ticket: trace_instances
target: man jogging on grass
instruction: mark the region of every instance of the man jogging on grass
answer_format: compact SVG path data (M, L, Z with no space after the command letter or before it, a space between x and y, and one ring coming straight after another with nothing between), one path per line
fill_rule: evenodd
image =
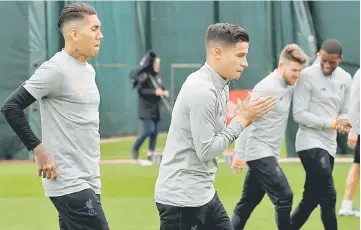
M336 198L336 191L332 174L337 145L336 140L337 132L348 133L351 127L348 117L348 109L351 81L351 75L338 66L342 59L342 44L337 40L331 39L324 42L319 53L320 62L306 68L302 71L299 79L295 86L294 97L293 115L296 122L299 123L299 127L296 138L296 149L306 173L306 177L303 195L298 207L294 211L291 217L292 227L296 230L301 229L315 208L320 204L321 212L321 219L326 230L337 230L337 221L335 212Z
M347 177L346 182L346 186L344 194L344 198L339 213L340 216L360 216L360 212L352 206L352 201L358 187L359 187L360 175L360 68L355 74L352 83L349 111L349 117L351 122L352 128L348 136L348 144L351 149L354 149L354 160Z
M200 69L188 76L179 93L173 109L172 118L155 187L155 199L160 218L160 230L185 230L196 229L219 230L233 230L230 220L222 204L217 195L213 184L217 169L217 157L239 136L243 129L263 115L273 109L276 99L270 96L256 99L249 103L250 96L244 103L238 102L235 116L229 124L225 127L228 96L229 90L228 85L230 80L237 80L248 65L246 57L248 53L249 40L248 33L239 26L225 23L220 23L209 26L206 36L206 62Z
M101 40L103 36L100 30L101 24L93 7L85 3L76 3L66 6L61 12L58 25L65 39L65 46L63 50L57 53L49 60L43 63L28 80L15 91L6 101L1 110L9 124L22 141L29 151L33 151L35 155L35 161L44 186L45 194L53 203L59 214L59 224L61 230L85 229L92 230L109 230L108 224L101 205L100 198L101 187L99 163L100 159L99 116L98 108L100 100L95 78L95 69L87 62L88 58L97 56ZM24 114L23 110L36 101L40 103L42 123L42 142L37 138L32 131Z
M277 97L276 105L274 110L268 113L245 129L236 141L236 153L232 165L232 170L238 173L242 172L246 161L249 168L244 183L242 195L233 212L232 223L234 230L242 230L254 209L261 201L266 193L274 204L276 212L276 220L279 230L291 230L290 214L292 209L292 205L293 193L285 175L277 162L280 156L280 152L286 129L293 92L293 86L297 80L301 71L308 60L307 56L297 44L290 44L283 49L280 55L278 68L263 79L256 85L252 91L252 98L267 95L271 95Z

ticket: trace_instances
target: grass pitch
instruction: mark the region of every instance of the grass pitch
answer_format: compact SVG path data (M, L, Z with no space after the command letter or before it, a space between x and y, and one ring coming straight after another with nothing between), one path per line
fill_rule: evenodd
M153 196L154 186L158 170L158 166L144 167L133 164L102 164L101 171L103 188L102 199L105 212L112 230L134 229L141 230L159 230L159 219ZM57 212L49 200L45 198L40 178L36 177L36 169L34 163L2 163L0 167L0 181L1 185L0 194L0 230L54 230L59 229L58 225ZM240 197L245 174L237 175L231 172L229 165L221 164L217 176L215 185L221 199L230 216L234 206ZM266 195L261 203L252 214L245 229L254 230L276 230L274 208ZM304 174L301 163L284 163L280 164L287 176L294 193L294 208L298 203L303 192ZM130 148L133 142L132 140L118 142L104 143L101 148L103 159L130 158ZM337 212L342 199L346 177L351 163L336 163L334 173L335 183L338 195L337 206ZM339 230L353 230L360 229L360 219L356 217L338 217ZM323 228L318 207L313 213L302 230L319 230ZM353 204L359 209L359 190ZM159 146L163 146L165 138L160 136ZM142 153L146 152L147 147L145 143Z

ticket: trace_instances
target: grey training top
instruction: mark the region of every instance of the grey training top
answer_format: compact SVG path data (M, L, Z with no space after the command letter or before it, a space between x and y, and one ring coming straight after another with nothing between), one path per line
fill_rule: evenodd
M251 161L271 156L275 156L279 160L281 147L283 142L289 114L293 91L293 87L287 85L277 69L276 69L257 84L252 91L251 101L254 98L266 96L273 96L277 97L275 108L273 110L266 114L258 120L249 125L236 141L235 144L235 157L245 161Z
M320 148L326 150L331 156L335 156L337 147L336 140L337 135L336 130L331 128L333 123L338 119L343 118L348 118L348 110L350 93L351 75L338 66L331 76L324 76L319 63L306 67L301 73L301 76L295 84L293 114L295 121L300 125L296 137L296 150L297 152L314 148Z
M243 124L234 118L226 128L225 128L227 104L229 92L228 81L222 79L207 63L195 72L188 76L181 89L178 96L173 109L171 122L155 187L155 198L156 202L167 205L171 205L181 207L196 207L201 206L211 201L215 194L215 189L213 184L218 166L217 162L219 154L223 152L239 135L243 129Z
M360 69L358 69L353 78L351 92L350 99L349 114L349 118L351 122L352 126L352 128L350 134L351 135L355 137L357 137L360 133Z
M59 174L56 180L42 179L43 184L45 191L45 195L51 197L64 195L77 192L91 187L99 195L101 186L99 165L100 157L99 116L98 108L100 100L99 94L95 80L95 69L88 63L84 64L79 62L74 59L63 50L54 55L51 59L42 64L25 84L24 87L31 95L39 101L40 107L42 131L42 143L46 149L54 158Z

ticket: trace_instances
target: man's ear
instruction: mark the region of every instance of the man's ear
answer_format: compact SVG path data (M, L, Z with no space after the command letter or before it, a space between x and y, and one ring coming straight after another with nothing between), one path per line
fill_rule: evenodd
M339 60L340 63L344 62L343 61L343 56L342 54Z
M216 58L216 59L220 59L223 52L222 48L218 46L214 48L213 51Z
M77 32L74 28L70 30L70 36L73 40L78 41L79 37L78 38L78 34Z

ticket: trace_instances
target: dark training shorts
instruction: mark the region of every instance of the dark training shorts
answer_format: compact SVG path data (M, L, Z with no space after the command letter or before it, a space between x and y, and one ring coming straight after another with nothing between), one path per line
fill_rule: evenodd
M60 230L109 230L108 224L100 202L100 195L95 194L95 192L91 189L87 189L82 191L58 197L50 197L50 199L59 213L59 222Z
M160 220L160 230L233 230L230 219L224 207L217 194L216 193L212 200L206 204L200 207L178 207L172 206L156 203L157 208L159 212Z
M358 135L358 137L356 145L354 152L354 163L360 164L360 135Z

